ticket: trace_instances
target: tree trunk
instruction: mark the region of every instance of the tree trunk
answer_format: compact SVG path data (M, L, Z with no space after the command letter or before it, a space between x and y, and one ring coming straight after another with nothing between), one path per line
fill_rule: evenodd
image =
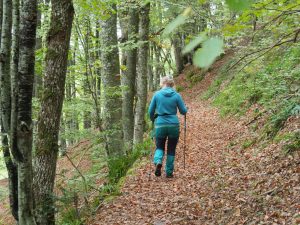
M22 157L18 162L18 181L19 221L19 225L32 225L36 224L34 219L33 210L32 176L32 98L33 86L35 62L36 27L37 19L37 0L23 0L20 18L20 26L19 63L18 96L18 102L17 109L18 107L17 134L17 146Z
M60 121L64 96L69 47L74 12L72 0L52 0L52 7L50 28L47 35L47 50L45 60L44 94L43 94L37 127L36 154L34 160L34 184L35 212L36 220L38 225L46 225L55 224L55 212L54 207L53 192L55 177L58 152L58 138Z
M150 8L150 3L140 8L140 19L139 36L139 40L143 42L139 48L138 54L137 77L137 99L135 116L134 137L134 144L143 143L143 137L145 125L145 115L147 99L147 78L148 62L149 44L148 40L149 32L149 24L150 20L149 16Z
M17 106L18 102L18 80L19 74L18 76L19 53L19 31L20 33L19 27L20 23L19 0L13 0L13 24L12 47L11 70L11 111L10 140L10 144L12 155L14 155L16 159L20 159L20 154L17 145L17 122L18 110ZM13 206L13 213L14 217L18 220L17 218L18 212L18 176L17 165L15 164L11 166L13 166L13 178L12 182L13 202L14 202Z
M0 104L1 110L0 110L1 138L2 145L5 162L8 173L9 185L9 190L10 208L15 219L18 220L18 179L17 166L13 162L9 147L10 132L11 110L11 91L10 62L11 42L12 36L11 32L12 24L12 3L10 0L0 1L1 16L1 28L0 32L1 36L0 41L1 45L0 54Z
M137 48L131 46L131 49L127 51L126 57L127 59L127 67L125 75L123 79L122 85L124 86L123 95L122 113L123 129L123 134L126 151L130 151L132 147L133 140L134 126L134 108L135 86L136 73L137 53ZM129 18L128 25L128 40L136 43L137 39L136 37L138 33L138 24L139 26L138 17L138 12L137 5L136 1L134 1L129 3L129 10L128 14Z
M0 61L0 78L1 84L0 82L1 98L1 115L4 132L7 134L10 132L10 127L11 105L11 92L10 69L10 62L11 42L12 36L11 32L12 24L12 0L4 0L3 5L3 12L2 29L1 38Z
M153 79L153 91L155 91L159 88L160 78L162 72L160 58L160 53L161 49L158 46L154 45L153 48L154 53L155 57L155 67Z
M101 32L102 42L101 46L107 46L107 49L105 49L101 52L101 56L103 65L101 76L102 74L103 96L104 100L103 107L103 127L106 133L106 149L108 156L112 157L116 156L123 155L123 147L121 127L121 114L121 105L122 103L120 94L120 76L119 55L117 46L118 42L117 37L117 16L115 13L111 13L110 18L105 21L102 21L101 26L102 27ZM116 10L116 5L111 6Z
M38 73L35 73L34 80L34 85L33 96L39 99L40 99L42 90L43 82L42 78L42 74ZM37 20L37 26L38 30L40 30L42 25L42 20L41 22L42 16L42 14L41 9L38 9ZM36 50L40 50L42 47L42 36L38 34L37 33L36 44Z
M148 81L148 89L149 91L153 91L154 87L153 89L153 57L152 53L153 55L153 50L152 45L149 50L149 57L148 55L149 60L147 73L148 77L147 75Z
M176 73L177 75L181 74L184 68L184 59L182 53L182 43L181 38L179 34L176 34L172 41L173 43L174 51L176 66Z
M128 9L127 2L125 1L121 2L120 2L119 6L118 13L119 22L121 30L121 38L119 39L121 44L126 46L126 42L128 41L128 22L129 24L128 17ZM123 49L125 48L121 48L121 77L125 77L126 76L126 72L127 60L126 50ZM122 79L121 82L123 82Z
M0 49L1 47L1 40L2 30L2 26L3 12L3 0L0 0Z

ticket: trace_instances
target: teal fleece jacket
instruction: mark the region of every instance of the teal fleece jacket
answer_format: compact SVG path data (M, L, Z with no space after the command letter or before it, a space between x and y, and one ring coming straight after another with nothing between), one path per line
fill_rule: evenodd
M179 112L183 115L187 114L187 109L180 94L176 92L173 88L169 87L166 87L156 92L153 97L150 104L148 112L151 120L153 121L155 118L154 117L156 113L158 116L156 120L155 120L155 124L179 124L179 121L177 115L177 109L179 109Z

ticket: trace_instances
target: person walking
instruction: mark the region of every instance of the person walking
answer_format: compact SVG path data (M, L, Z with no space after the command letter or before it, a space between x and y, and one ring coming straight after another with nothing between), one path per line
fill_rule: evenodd
M181 96L181 95L174 90L174 82L173 78L169 76L166 76L161 79L160 85L162 90L157 91L152 98L149 108L148 112L151 120L154 121L155 127L155 132L156 148L154 156L154 163L156 167L155 172L155 176L161 176L161 172L165 149L166 141L167 143L167 154L165 170L167 178L172 178L173 176L176 148L179 138L179 120L177 116L177 109L183 115L187 114L187 109Z

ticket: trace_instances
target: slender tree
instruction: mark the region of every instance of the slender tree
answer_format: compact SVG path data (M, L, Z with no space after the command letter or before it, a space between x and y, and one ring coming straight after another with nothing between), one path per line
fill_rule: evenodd
M140 46L138 52L137 77L137 99L135 115L134 138L134 144L140 143L143 141L143 137L145 125L145 114L147 98L147 80L148 62L149 44L148 40L149 32L149 24L150 20L149 15L150 7L150 3L149 3L141 7L140 12L139 40L141 41Z
M102 46L109 46L106 48L101 50L101 57L103 65L102 69L101 74L103 89L104 104L103 105L103 127L106 133L106 149L108 156L112 157L122 155L123 153L123 146L121 126L121 108L120 83L120 69L118 48L117 31L117 16L115 13L111 13L109 18L106 20L101 22L101 31ZM117 11L116 5L112 4L112 10Z
M68 55L74 10L72 0L52 0L51 20L50 27L47 36L47 50L45 60L45 65L44 88L41 105L41 109L39 113L36 147L36 154L34 158L34 189L36 220L38 225L46 225L55 224L55 212L54 207L53 192L56 170L56 165L58 153L58 138L60 121L65 89L65 82L68 59Z
M19 0L13 0L13 23L12 44L12 48L11 71L11 120L10 145L11 151L16 158L20 158L18 157L17 136L17 114L18 110L17 108L18 100L17 95L18 97L18 80L19 74L18 76L19 53L19 27L20 19L19 4ZM18 177L17 166L14 162L13 167L13 172L12 187L13 199L11 200L13 208L13 214L16 219L17 217L18 205Z
M3 0L3 12L2 29L1 38L0 61L0 78L1 84L0 82L1 92L1 115L3 128L6 136L10 131L10 124L11 102L11 89L10 72L11 42L12 36L11 32L12 26L12 0Z
M155 68L153 76L153 91L156 91L158 89L161 75L162 71L162 64L160 60L161 60L160 55L161 48L155 44L154 45L153 49L154 53L153 53L155 57Z
M8 174L9 186L9 191L10 207L15 220L18 220L18 177L17 166L13 161L9 146L10 135L11 107L11 93L10 60L11 55L10 54L11 51L12 35L11 31L12 27L12 1L5 0L0 2L1 15L1 36L0 40L1 45L0 52L0 104L1 107L0 114L1 122L0 120L1 128L1 140L3 149L3 153ZM14 25L16 24L16 20L14 20ZM14 7L16 2L14 1Z
M147 78L148 82L148 89L149 91L153 91L153 49L152 45L149 44L151 43L149 43L148 64Z
M18 211L19 219L19 224L34 225L35 223L33 212L32 174L32 127L33 129L32 120L32 98L34 74L35 62L36 27L37 21L37 0L23 0L20 15L20 41L19 45L18 92L18 102L17 107L18 111L17 122L17 149L20 154L18 161L18 201L19 207Z
M127 50L126 57L126 71L125 75L122 80L122 85L124 86L123 95L122 115L123 125L123 134L125 147L127 151L132 148L134 129L134 106L135 88L136 76L137 54L137 50L136 46L131 46L129 50ZM136 44L138 33L139 17L137 1L133 1L128 3L129 4L128 19L128 40Z

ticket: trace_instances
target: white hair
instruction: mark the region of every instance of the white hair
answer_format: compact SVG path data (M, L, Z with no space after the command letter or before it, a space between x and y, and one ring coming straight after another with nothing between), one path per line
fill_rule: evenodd
M161 78L160 81L160 85L162 86L166 85L165 86L169 87L173 87L175 84L174 80L172 76L165 76Z

